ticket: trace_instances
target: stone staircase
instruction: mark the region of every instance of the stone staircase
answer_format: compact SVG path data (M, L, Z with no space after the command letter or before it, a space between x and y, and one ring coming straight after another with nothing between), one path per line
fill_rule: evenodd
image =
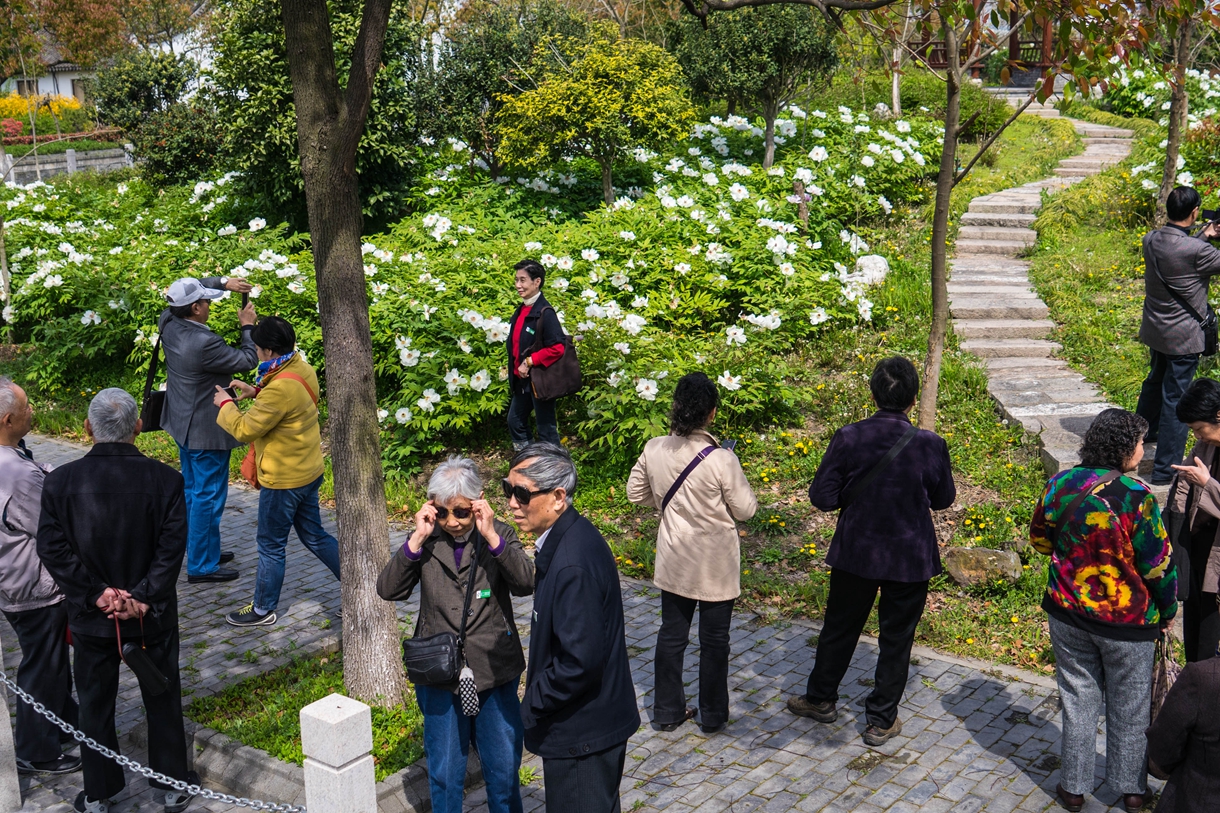
M1086 146L1083 154L1061 161L1052 177L974 199L961 219L955 257L950 263L949 297L953 329L961 340L961 348L983 358L988 368L989 390L1005 419L1040 437L1043 462L1049 475L1076 464L1082 436L1096 414L1109 406L1095 388L1056 356L1061 346L1047 338L1055 326L1048 316L1048 308L1032 289L1028 277L1029 263L1018 258L1035 244L1038 234L1031 228L1041 205L1043 192L1053 193L1121 161L1131 149L1132 131L1073 121ZM1058 110L1047 108L1034 111L1036 115L1058 116Z

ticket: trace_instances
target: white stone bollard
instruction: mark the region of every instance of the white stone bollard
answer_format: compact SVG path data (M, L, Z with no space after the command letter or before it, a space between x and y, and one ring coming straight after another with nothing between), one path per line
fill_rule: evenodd
M77 159L76 152L73 148L66 149L66 157L67 173L71 174L77 172Z
M4 686L0 683L0 708L5 721L0 724L0 811L19 811L23 806L16 763L14 738L11 719L7 711L7 692ZM24 702L18 699L18 703Z
M378 809L372 748L371 709L364 703L338 694L332 694L300 710L306 801L308 813L377 813Z

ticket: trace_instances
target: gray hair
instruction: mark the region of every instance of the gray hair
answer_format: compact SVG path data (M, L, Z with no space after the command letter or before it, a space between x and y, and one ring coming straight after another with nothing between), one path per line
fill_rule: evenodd
M427 497L442 503L446 503L458 497L463 497L472 501L481 498L483 491L483 484L476 464L471 459L453 454L435 469L430 478L427 488Z
M12 414L16 407L17 403L16 383L6 376L0 376L0 420L7 415Z
M534 442L524 446L515 454L510 463L510 470L517 470L523 476L534 482L536 491L551 491L561 488L565 490L566 502L570 507L573 503L573 496L577 486L577 475L575 465L569 452L561 446L548 442ZM528 466L521 464L531 461Z
M115 388L107 388L99 392L91 402L87 412L95 443L123 443L130 442L135 433L138 416L137 406L133 397L123 389Z

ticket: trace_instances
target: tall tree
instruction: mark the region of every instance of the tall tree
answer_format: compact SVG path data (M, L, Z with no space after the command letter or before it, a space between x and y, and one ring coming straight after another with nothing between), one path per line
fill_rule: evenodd
M64 58L82 65L91 66L121 51L128 46L126 31L118 6L118 0L41 0L42 24L61 48Z
M945 133L942 159L937 178L931 242L932 315L918 418L920 428L935 428L940 370L948 332L947 251L948 222L952 189L966 177L976 161L1035 98L1046 100L1052 91L1054 73L1074 75L1100 64L1101 60L1145 39L1146 31L1135 23L1140 0L1093 0L1089 4L1066 7L1058 0L998 0L986 4L981 0L911 0L919 21L919 30L928 37L938 37L944 48L946 67L938 73L946 85ZM1031 18L1040 23L1047 19L1058 20L1060 61L1024 103L981 147L962 170L957 170L957 147L963 124L960 119L961 91L971 71L1001 46L996 33L1005 18L1017 29ZM681 0L688 11L702 19L715 12L778 4L813 5L834 20L841 20L843 14L881 10L904 0ZM925 53L909 52L914 61L931 70ZM887 24L885 20L864 18L864 22L879 31Z
M319 300L341 557L345 686L352 695L368 703L392 707L403 702L405 685L394 606L378 598L373 586L389 552L389 535L379 443L375 382L366 285L361 252L363 220L355 158L369 112L391 12L391 0L366 0L347 69L345 85L340 83L328 0L282 0L281 7L297 122L297 136Z
M765 123L765 153L762 167L771 168L775 154L775 123L781 110L812 82L828 76L838 64L834 46L834 29L825 16L810 8L777 5L743 9L708 19L705 23L687 15L674 27L673 50L696 93L705 97L728 99L731 109L740 104L748 111L762 116Z
M688 133L694 113L686 94L680 69L675 59L661 48L641 40L623 39L606 22L592 26L587 41L561 36L550 38L538 47L536 57L538 86L506 99L497 120L501 157L507 162L530 170L551 165L567 156L584 155L600 166L606 204L614 203L613 164L635 147L657 149Z

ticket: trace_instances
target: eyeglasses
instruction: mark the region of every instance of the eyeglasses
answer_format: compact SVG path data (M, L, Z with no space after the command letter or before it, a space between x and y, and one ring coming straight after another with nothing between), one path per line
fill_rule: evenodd
M531 491L524 486L511 484L507 479L502 479L501 483L505 498L510 500L515 498L520 506L525 506L529 504L533 496L549 493L555 489Z
M455 518L463 520L470 518L473 512L473 508L455 508L451 509L441 506L433 506L438 520L443 520L447 519L451 510Z

